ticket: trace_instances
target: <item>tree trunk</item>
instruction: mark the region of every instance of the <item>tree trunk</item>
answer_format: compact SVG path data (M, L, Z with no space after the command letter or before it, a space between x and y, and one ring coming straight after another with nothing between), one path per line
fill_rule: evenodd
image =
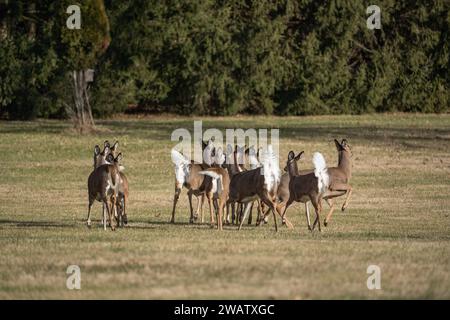
M79 133L89 132L95 129L95 126L89 101L89 97L87 89L87 84L84 70L72 71L73 83L73 95L74 101L73 106L70 106L69 114L73 122L75 127Z

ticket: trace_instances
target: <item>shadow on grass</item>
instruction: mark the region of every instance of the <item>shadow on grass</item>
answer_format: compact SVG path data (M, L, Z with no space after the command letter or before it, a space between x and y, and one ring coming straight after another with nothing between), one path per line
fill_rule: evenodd
M0 222L0 226L5 225L12 225L18 227L42 227L49 228L47 227L54 228L71 228L75 226L74 224L69 224L57 223L49 221L25 221L13 220L1 219Z

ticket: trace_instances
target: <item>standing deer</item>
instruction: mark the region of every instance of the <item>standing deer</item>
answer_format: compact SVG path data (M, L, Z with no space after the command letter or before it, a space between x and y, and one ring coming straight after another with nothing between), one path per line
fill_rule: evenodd
M111 164L105 164L98 167L88 176L88 213L87 224L89 228L91 225L91 221L90 216L91 208L95 200L103 203L109 218L111 228L114 232L115 228L113 218L115 221L114 212L118 195L120 175L119 174L119 162L122 156L120 153L114 160L113 154L108 154L106 160L112 162ZM103 222L104 230L106 230L106 217L104 211Z
M279 183L280 175L277 158L272 149L272 145L269 145L262 161L263 166L256 169L240 172L231 177L228 203L241 203L245 204L244 215L240 222L238 230L240 230L251 206L252 202L258 198L268 206L272 212L276 231L278 230L275 212L276 208L275 201L278 183Z
M208 189L212 182L211 177L199 174L199 172L208 169L209 166L202 164L197 164L187 159L179 152L173 149L171 152L172 161L175 167L175 193L173 203L172 217L170 222L175 223L175 213L176 207L182 188L185 187L188 189L188 195L190 211L190 223L194 223L194 217L193 213L192 200L193 195L197 196L204 195L206 190ZM212 225L215 221L211 221Z
M119 164L119 174L120 176L119 187L117 211L117 216L120 226L126 225L128 222L126 209L128 205L129 191L129 186L128 179L123 172L125 168ZM114 158L118 155L118 151L119 143L120 142L116 141L111 148L111 152Z
M330 177L329 176L325 160L320 152L314 153L313 158L314 172L302 175L299 175L297 164L297 162L302 156L304 152L303 151L296 156L292 150L288 153L287 167L290 179L289 184L289 198L284 209L282 217L285 218L286 211L294 201L304 203L311 201L315 209L316 217L313 227L318 223L319 231L321 231L319 216L322 209L321 201L329 186ZM310 222L308 220L308 226L311 231Z
M213 217L212 202L216 203L217 213L218 215L217 220L217 224L218 230L222 230L223 211L228 199L229 191L230 178L227 169L220 167L212 167L198 173L202 175L208 176L212 179L212 183L207 186L205 193L209 203L210 213L211 217L211 221L213 221ZM222 164L223 157L219 157L218 160L216 157L217 164ZM223 155L220 147L215 155Z

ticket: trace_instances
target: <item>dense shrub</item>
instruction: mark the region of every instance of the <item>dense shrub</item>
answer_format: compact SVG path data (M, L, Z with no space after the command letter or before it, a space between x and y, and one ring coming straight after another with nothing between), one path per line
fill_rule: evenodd
M187 114L231 115L239 113L292 115L359 113L394 111L419 112L447 112L449 100L449 2L442 0L408 1L384 0L377 3L381 10L382 30L369 30L366 26L368 2L347 0L316 1L312 0L231 1L217 0L117 1L105 0L110 25L111 43L106 53L97 64L95 81L89 89L94 116L104 116L123 111L131 104L136 104L148 111ZM66 90L64 69L56 64L71 49L66 42L59 43L54 35L55 24L62 22L52 17L61 16L61 6L46 0L37 15L42 24L37 26L38 43L25 36L29 27L25 1L15 1L0 17L0 21L8 21L10 36L0 41L0 108L12 117L52 116L62 115L63 95ZM62 39L75 36L65 30ZM72 57L67 63L78 63ZM77 52L71 52L71 57L77 56Z

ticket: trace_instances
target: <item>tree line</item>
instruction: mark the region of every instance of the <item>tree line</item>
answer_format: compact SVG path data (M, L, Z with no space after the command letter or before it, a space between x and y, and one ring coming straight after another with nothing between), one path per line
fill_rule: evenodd
M81 30L69 30L66 25L68 15L65 9L75 1L39 1L1 0L0 5L0 111L3 116L13 119L28 119L36 117L73 117L81 102L95 118L129 110L206 115L232 115L240 113L290 115L359 113L392 111L421 112L448 112L449 90L449 2L444 0L430 1L384 0L377 3L381 10L381 29L372 30L366 27L368 1L340 0L321 1L309 0L275 0L261 1L239 0L165 0L137 1L87 0L79 3L81 10ZM83 82L86 69L95 69L94 83ZM89 98L76 97L79 93Z

